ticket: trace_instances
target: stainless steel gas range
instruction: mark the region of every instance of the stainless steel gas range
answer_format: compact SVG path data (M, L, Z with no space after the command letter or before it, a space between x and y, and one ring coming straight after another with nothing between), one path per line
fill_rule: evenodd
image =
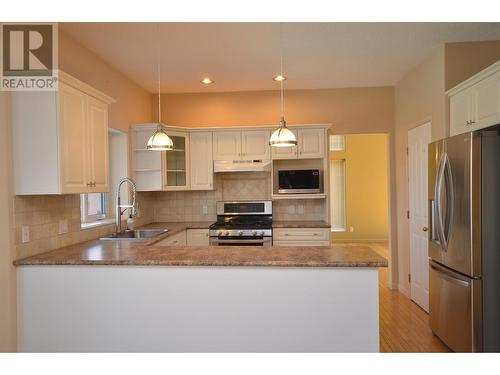
M272 201L240 201L238 202L217 202L216 206L217 214L217 221L209 227L210 245L217 246L272 246Z

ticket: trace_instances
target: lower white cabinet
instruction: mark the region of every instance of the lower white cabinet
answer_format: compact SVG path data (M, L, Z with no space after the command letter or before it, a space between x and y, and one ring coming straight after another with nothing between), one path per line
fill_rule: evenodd
M187 245L190 246L209 246L209 230L207 229L188 229L187 232Z
M330 246L330 228L273 228L273 246Z
M186 240L186 230L183 231L178 233L170 236L163 240L153 245L160 246L186 246L187 241Z

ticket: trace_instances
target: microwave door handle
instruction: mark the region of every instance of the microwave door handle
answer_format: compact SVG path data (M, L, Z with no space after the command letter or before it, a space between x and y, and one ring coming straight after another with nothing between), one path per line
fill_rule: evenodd
M441 192L442 188L444 173L444 162L445 154L443 154L440 159L436 176L434 196L434 199L436 207L435 217L435 221L439 243L442 250L446 250L445 244L444 231L442 217L442 196Z

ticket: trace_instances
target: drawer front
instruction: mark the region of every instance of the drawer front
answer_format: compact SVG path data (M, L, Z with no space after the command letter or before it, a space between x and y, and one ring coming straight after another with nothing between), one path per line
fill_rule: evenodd
M184 231L171 236L170 236L163 240L155 244L155 245L160 246L186 246L186 231Z
M327 228L277 228L273 230L273 240L276 241L330 241L330 230Z
M328 241L273 241L273 246L330 246L330 242Z

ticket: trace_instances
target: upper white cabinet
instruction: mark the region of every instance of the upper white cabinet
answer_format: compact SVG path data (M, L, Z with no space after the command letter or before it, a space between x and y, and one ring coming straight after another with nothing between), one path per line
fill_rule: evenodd
M213 135L213 160L270 160L270 148L269 143L270 135L270 131L266 130L247 130L239 131L215 131Z
M216 131L213 135L213 160L239 160L241 157L241 131Z
M497 62L484 70L448 91L450 99L450 134L451 136L483 128L500 123L500 62Z
M12 92L12 111L15 193L19 195L50 194L65 194L109 191L108 105L115 101L111 98L88 85L62 72L59 72L59 89L54 92Z
M241 159L246 160L268 160L271 158L270 153L270 147L269 143L270 137L270 131L266 130L254 130L250 131L242 131L241 134L242 152Z
M190 135L190 152L191 190L213 190L213 165L212 132L192 132Z
M167 133L172 140L173 144L173 150L169 151L162 151L164 163L163 190L189 190L189 149L190 145L189 140L189 133L177 132L167 130Z
M297 129L291 129L296 136L298 143L297 147L272 147L272 159L308 159L323 158L325 154L325 142L326 138L325 134L326 132L324 128L301 128Z

